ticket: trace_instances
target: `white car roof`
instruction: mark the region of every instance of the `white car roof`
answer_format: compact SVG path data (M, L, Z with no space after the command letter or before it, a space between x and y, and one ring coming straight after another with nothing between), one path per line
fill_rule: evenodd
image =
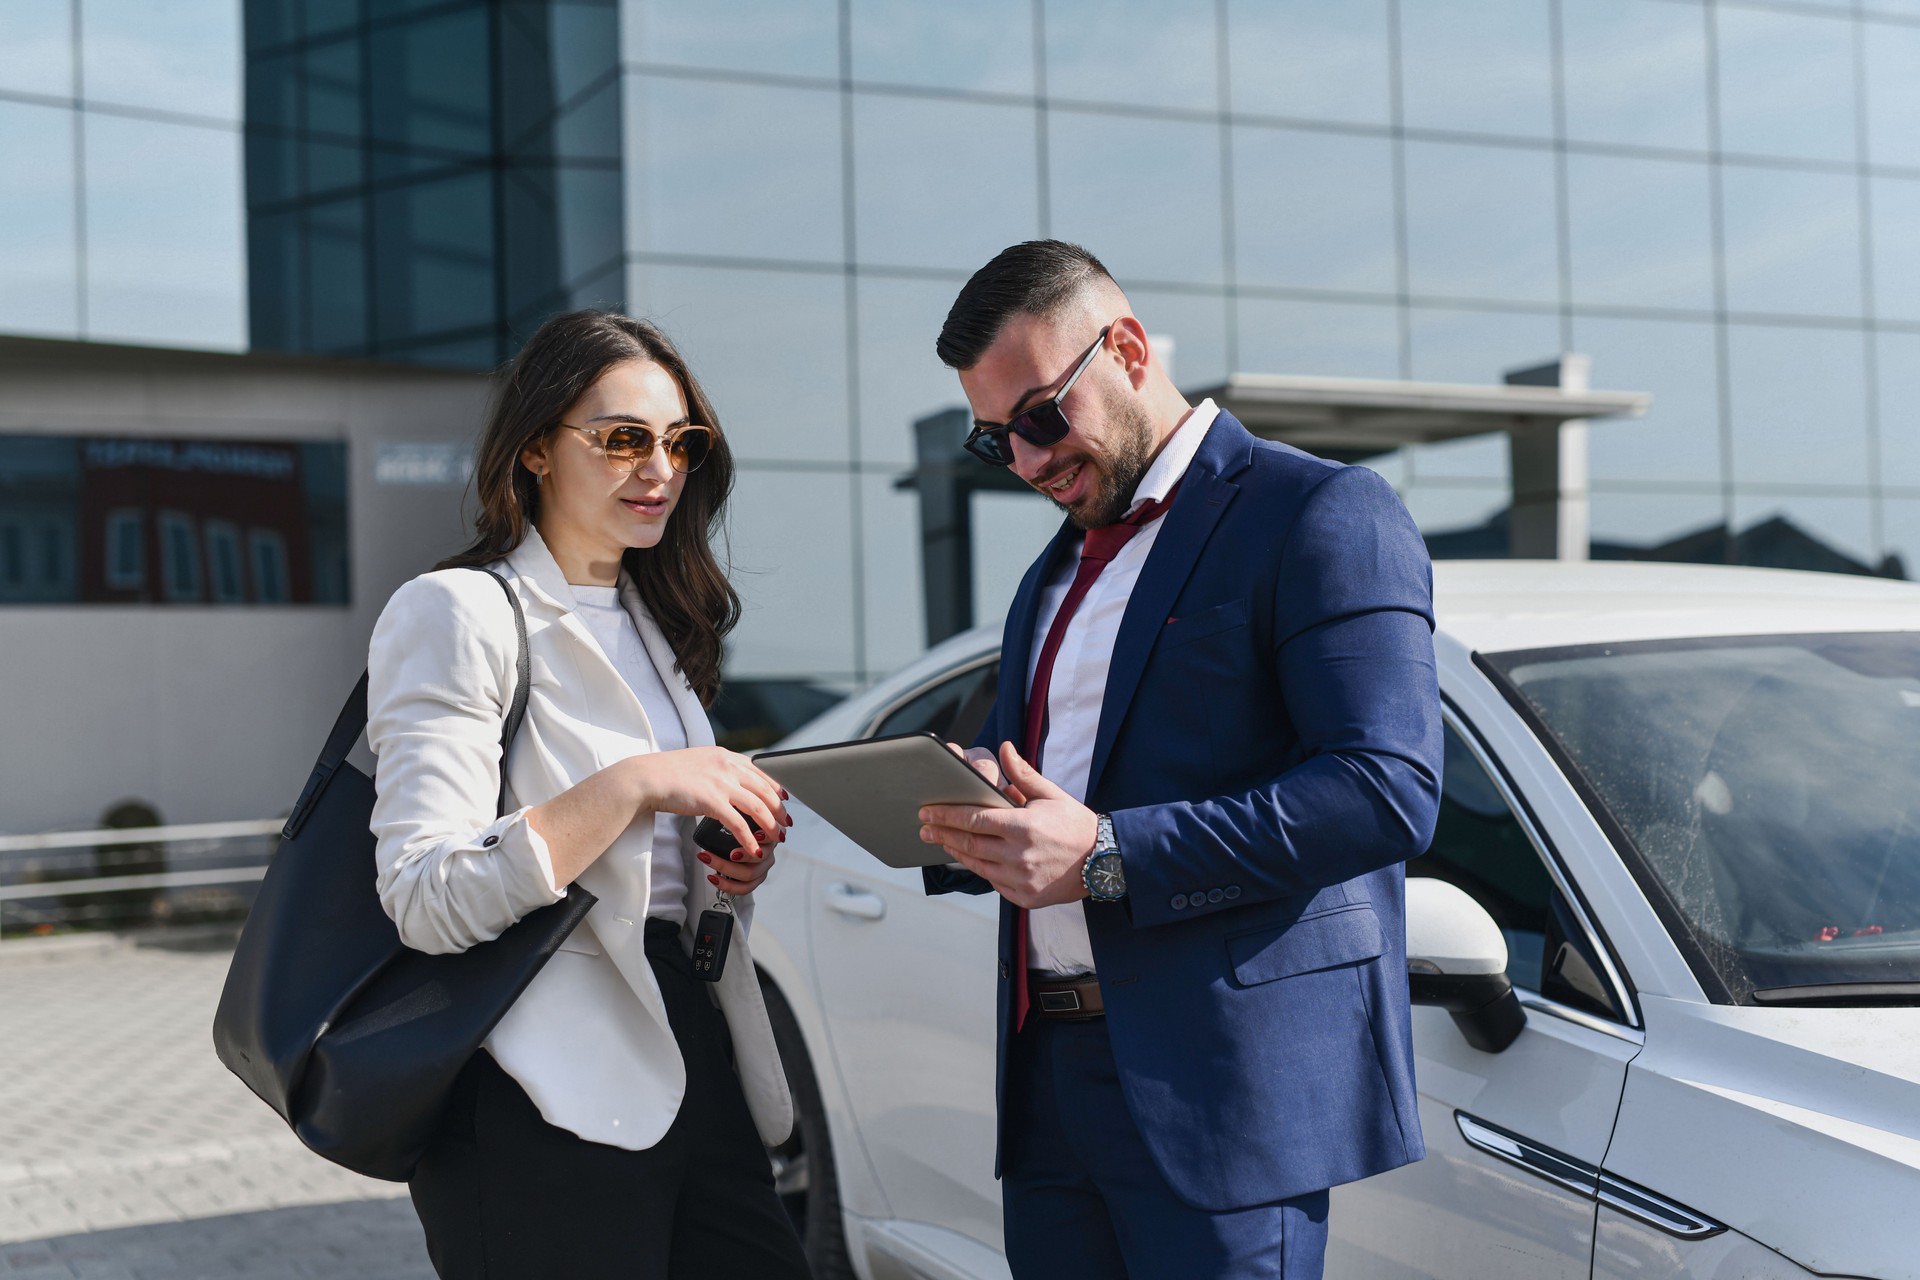
M1862 576L1737 567L1635 562L1474 561L1446 560L1434 563L1436 617L1439 630L1473 650L1484 652L1697 636L1908 630L1920 631L1920 584Z

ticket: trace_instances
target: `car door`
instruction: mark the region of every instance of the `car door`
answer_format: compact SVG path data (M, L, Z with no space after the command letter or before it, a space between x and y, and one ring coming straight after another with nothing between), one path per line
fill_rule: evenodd
M1624 985L1507 783L1465 723L1448 710L1442 809L1432 849L1408 866L1408 873L1446 879L1473 895L1493 916L1509 942L1509 974L1527 1010L1527 1026L1509 1049L1494 1055L1471 1048L1443 1009L1413 1009L1419 1112L1428 1152L1426 1160L1334 1191L1327 1275L1347 1280L1585 1280L1591 1275L1596 1208L1590 1178L1603 1159L1619 1105L1627 1065L1643 1041L1631 1024Z
M998 1250L1002 1241L998 1189L993 1177L997 896L954 894L928 897L919 871L889 868L832 830L805 834L814 857L811 953L832 1046L862 1141L895 1220L940 1226ZM951 740L970 741L991 706L998 664L989 657L940 674L880 713L866 737L929 730Z

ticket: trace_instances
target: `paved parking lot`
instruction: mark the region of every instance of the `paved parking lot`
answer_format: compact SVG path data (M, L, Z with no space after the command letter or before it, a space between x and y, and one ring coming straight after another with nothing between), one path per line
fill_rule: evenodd
M305 1152L276 1117L218 1064L208 1030L229 955L222 939L136 943L102 938L0 944L0 1277L184 1280L223 1278L337 1277L431 1280L432 1274L403 1187L353 1176Z

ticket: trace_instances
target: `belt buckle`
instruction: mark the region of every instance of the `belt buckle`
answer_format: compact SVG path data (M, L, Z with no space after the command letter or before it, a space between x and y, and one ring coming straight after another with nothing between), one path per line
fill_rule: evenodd
M1043 1013L1071 1013L1080 1011L1082 1007L1079 992L1070 989L1057 991L1044 991L1037 993L1039 1007Z

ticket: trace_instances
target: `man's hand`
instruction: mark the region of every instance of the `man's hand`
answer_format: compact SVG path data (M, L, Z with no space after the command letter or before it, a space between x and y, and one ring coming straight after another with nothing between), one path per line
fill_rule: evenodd
M1096 814L1033 769L1009 742L1002 744L997 764L1012 792L1024 801L1023 807L1008 809L961 805L929 806L920 811L922 841L943 846L954 860L989 882L998 893L1017 906L1033 909L1086 898L1082 867L1097 837ZM995 762L982 749L965 754L990 781L997 781L989 769Z

